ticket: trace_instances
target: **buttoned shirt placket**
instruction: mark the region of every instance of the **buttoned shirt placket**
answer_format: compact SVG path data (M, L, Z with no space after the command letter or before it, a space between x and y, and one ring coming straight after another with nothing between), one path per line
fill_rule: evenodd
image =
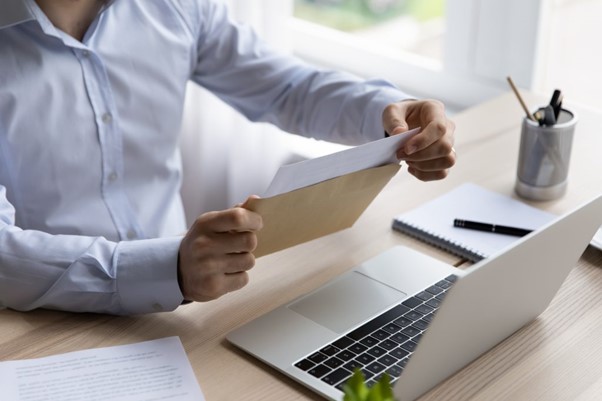
M70 48L80 64L89 101L94 113L101 153L102 167L102 174L101 189L102 197L112 218L120 240L126 240L143 239L144 235L133 211L124 189L123 137L119 125L119 118L105 64L99 55L85 44L93 34L97 24L102 15L97 16L96 20L92 23L85 36L82 43L63 32L55 28L45 15L36 7L31 8L45 34L59 39Z
M118 116L105 67L98 55L90 49L73 49L81 65L86 88L90 102L95 114L102 157L102 195L119 233L120 239L127 240L142 238L142 232L135 218L124 190L123 148L121 132L118 123Z

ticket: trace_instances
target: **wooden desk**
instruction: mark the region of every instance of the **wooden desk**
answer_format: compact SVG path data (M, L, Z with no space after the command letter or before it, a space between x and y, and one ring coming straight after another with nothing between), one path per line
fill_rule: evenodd
M230 345L224 339L227 332L275 307L315 288L359 263L394 245L405 244L452 264L458 263L457 258L391 230L392 217L469 180L496 191L513 196L522 111L513 95L508 94L456 116L458 164L446 180L423 184L402 171L379 196L353 228L261 259L251 273L251 283L244 289L209 303L184 306L174 312L136 317L117 317L87 314L74 314L42 310L26 313L0 310L0 361L33 358L82 349L130 343L175 335L181 338L204 394L209 401L252 400L322 400L316 394ZM524 400L599 400L602 394L602 251L588 248L548 309L537 319L422 397L422 400L484 400L501 399ZM568 193L561 200L532 204L557 213L564 212L602 191L601 159L602 139L602 113L568 104L579 116L572 153ZM526 100L532 106L544 103L547 99L527 95Z

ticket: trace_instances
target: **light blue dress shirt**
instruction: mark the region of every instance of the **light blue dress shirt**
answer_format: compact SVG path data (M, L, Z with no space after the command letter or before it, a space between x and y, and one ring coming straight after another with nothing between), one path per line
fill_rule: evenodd
M407 97L385 81L364 82L345 74L318 70L266 47L249 28L232 22L223 3L211 0L115 0L104 7L80 42L54 27L33 0L1 0L0 5L0 306L23 310L42 308L122 314L134 314L173 310L184 300L177 282L177 254L182 235L186 230L180 194L181 166L178 141L186 84L190 79L208 89L253 121L272 122L288 132L355 145L383 137L382 112L386 105Z

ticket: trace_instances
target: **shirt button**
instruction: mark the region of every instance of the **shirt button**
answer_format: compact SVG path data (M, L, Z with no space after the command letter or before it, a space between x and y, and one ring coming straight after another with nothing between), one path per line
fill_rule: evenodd
M137 236L135 231L133 230L129 230L127 233L127 238L131 240L132 239L136 238Z
M164 310L162 305L158 303L153 303L152 307L154 310L154 311L158 312L162 312Z
M113 172L109 174L108 179L110 182L114 182L118 178L118 174L114 172Z
M81 53L84 58L90 57L89 56L89 51L87 50L83 50L82 53Z
M102 121L106 124L108 124L112 122L112 117L111 113L104 113L102 117Z

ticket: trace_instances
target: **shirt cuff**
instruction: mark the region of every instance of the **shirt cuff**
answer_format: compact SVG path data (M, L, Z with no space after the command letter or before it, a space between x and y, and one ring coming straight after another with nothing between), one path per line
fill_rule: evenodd
M134 241L123 241L118 244L116 260L117 270L117 287L122 309L127 314L140 314L175 310L181 304L184 299L178 283L177 272L177 261L181 237L150 239Z

